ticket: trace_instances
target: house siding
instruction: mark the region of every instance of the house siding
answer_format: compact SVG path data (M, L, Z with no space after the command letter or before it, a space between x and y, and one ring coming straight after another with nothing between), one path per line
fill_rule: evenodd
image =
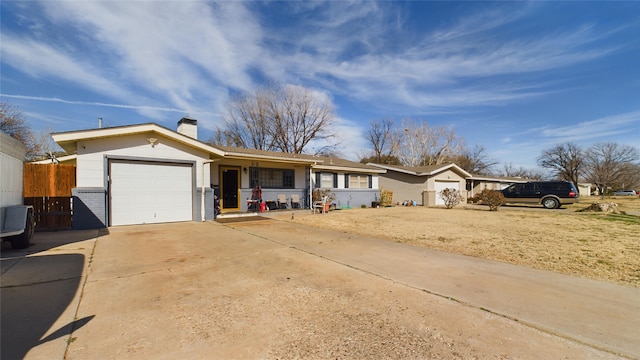
M406 200L414 200L419 205L423 205L423 193L427 187L425 178L403 173L393 171L389 171L385 174L380 175L379 180L380 188L393 191L393 204L400 203Z
M162 160L168 162L175 161L196 161L196 186L201 186L202 180L201 174L203 161L209 158L208 154L173 140L153 134L136 134L134 135L78 142L77 171L77 186L81 188L86 187L106 187L106 155L112 156L133 157L141 159ZM153 148L146 139L153 136L157 136L158 142ZM209 167L205 165L205 179L209 178Z

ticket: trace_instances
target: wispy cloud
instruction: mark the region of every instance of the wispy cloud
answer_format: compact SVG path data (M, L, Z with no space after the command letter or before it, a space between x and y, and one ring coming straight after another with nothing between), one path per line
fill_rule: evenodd
M136 105L120 104L95 102L68 100L52 97L43 97L9 94L0 94L0 97L29 100L52 102L79 105L86 105L108 107L124 109L141 110L149 110L166 112L187 113L190 111L183 109L143 105Z
M75 37L60 44L48 42L41 30L32 36L3 33L3 61L35 77L56 77L120 101L135 99L135 103L170 104L169 108L193 110L209 106L219 113L228 98L228 88L246 91L257 87L255 75L260 74L265 78L327 89L336 94L384 108L408 107L411 113L435 108L501 105L547 94L539 79L528 75L535 72L559 69L606 55L612 48L583 48L601 36L596 29L586 26L561 33L533 35L526 39L491 41L492 35L479 40L480 36L527 16L529 5L510 6L506 9L491 9L462 18L449 27L425 33L417 43L401 38L404 14L385 3L353 3L331 2L277 9L296 12L302 19L289 26L268 27L249 3L239 2L206 3L202 2L41 2L42 12L51 23L75 29ZM491 79L510 74L523 74L518 83L505 84ZM307 6L314 9L312 17Z

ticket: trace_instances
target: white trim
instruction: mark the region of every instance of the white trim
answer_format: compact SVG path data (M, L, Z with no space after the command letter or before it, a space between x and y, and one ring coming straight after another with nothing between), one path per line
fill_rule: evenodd
M51 134L53 140L61 146L66 152L73 153L77 151L77 144L79 141L86 140L113 137L130 135L149 132L159 134L176 141L222 157L225 153L221 150L201 142L188 136L178 133L153 123L144 124L118 127L66 132Z
M462 173L465 178L469 178L473 176L455 164L450 164L444 165L433 170L428 172L420 172L404 169L399 168L392 166L380 164L372 163L367 163L368 166L372 166L377 167L384 169L408 174L418 176L429 176L434 175L447 170L453 168L459 172Z

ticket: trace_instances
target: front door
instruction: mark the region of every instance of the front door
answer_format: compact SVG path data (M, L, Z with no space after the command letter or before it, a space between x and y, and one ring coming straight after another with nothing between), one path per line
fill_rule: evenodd
M240 210L239 195L240 181L239 172L239 168L231 167L221 167L221 206L222 210Z

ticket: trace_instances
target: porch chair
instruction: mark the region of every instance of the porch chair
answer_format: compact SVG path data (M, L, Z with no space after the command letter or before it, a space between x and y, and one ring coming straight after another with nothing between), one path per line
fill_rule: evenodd
M291 207L294 208L299 208L301 207L300 200L300 196L297 194L291 194L291 198L290 196L291 202Z
M278 209L287 209L287 199L285 194L278 194L277 197L277 203Z
M315 214L317 208L318 209L319 209L322 214L326 213L325 209L328 202L328 196L323 196L321 201L317 201L313 202L312 213Z

